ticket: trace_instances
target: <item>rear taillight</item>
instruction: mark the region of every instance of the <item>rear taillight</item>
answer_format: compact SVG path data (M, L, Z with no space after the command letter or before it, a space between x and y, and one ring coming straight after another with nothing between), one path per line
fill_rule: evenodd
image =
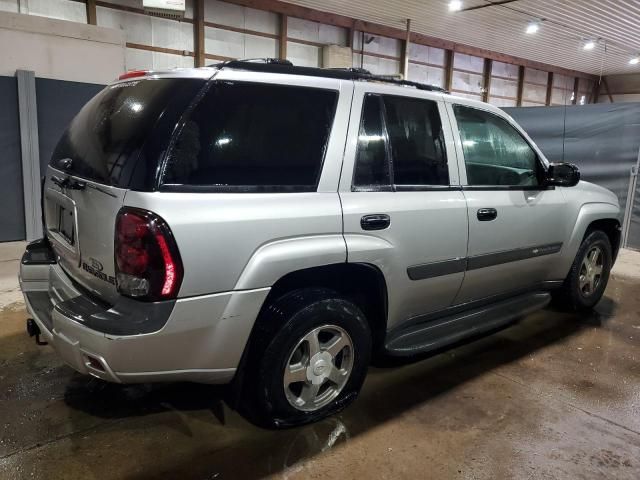
M117 287L119 292L124 295L150 301L155 301L176 298L183 276L183 269L178 249L170 229L162 219L153 213L139 209L125 207L120 210L116 219L115 240L115 256Z
M141 77L145 76L149 72L146 70L129 70L118 77L119 80L123 80L132 78Z

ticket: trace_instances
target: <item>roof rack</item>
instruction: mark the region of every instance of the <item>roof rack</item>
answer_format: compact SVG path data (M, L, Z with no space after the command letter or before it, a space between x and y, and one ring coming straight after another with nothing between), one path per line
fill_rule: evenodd
M373 74L366 69L358 68L324 68L295 66L291 61L274 58L257 58L255 59L231 60L211 65L209 67L220 68L229 68L260 72L300 75L350 80L373 81L395 84L396 85L412 87L421 90L448 93L445 89L437 86L406 80L400 79L394 76Z

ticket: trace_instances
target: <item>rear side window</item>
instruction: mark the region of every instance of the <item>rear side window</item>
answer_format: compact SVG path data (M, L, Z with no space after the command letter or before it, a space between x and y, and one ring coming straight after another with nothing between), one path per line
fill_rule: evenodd
M177 78L173 79L141 79L117 83L107 87L90 100L75 117L57 145L51 159L51 164L55 169L66 165L65 172L101 183L121 187L128 187L140 153L159 119L168 110L183 110L188 102L203 85L203 80ZM155 166L150 166L149 171L155 171ZM158 162L158 158L154 158L149 161Z
M449 175L444 136L437 103L430 100L398 96L368 94L364 99L353 180L353 186L359 190L416 190L449 185Z
M384 96L384 102L387 128L393 160L394 184L399 185L428 185L437 186L449 184L449 178L444 137L437 105L435 101L396 96Z
M317 187L325 151L335 113L338 96L338 91L302 87L236 82L218 82L213 85L186 120L168 156L163 182L167 186L200 186L225 191L314 191Z

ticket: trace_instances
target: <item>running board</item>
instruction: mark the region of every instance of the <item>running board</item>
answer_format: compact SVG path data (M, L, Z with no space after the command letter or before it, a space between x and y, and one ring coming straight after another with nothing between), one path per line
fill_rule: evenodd
M506 325L519 317L524 316L543 308L551 301L551 295L547 292L534 292L520 295L488 305L413 324L389 333L385 342L385 348L388 354L395 356L410 356L439 349L462 340L468 337L494 330Z

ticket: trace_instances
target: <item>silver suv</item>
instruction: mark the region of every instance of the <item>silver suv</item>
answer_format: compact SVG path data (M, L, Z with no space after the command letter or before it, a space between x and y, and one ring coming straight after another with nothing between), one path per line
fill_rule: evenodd
M614 193L580 180L576 166L551 163L512 118L489 104L452 96L435 87L370 74L361 70L322 70L269 60L261 62L234 61L207 68L129 73L99 93L76 116L55 149L43 183L45 238L29 245L22 260L20 279L30 317L27 331L49 343L73 369L108 381L126 383L182 380L211 383L234 383L239 408L257 422L273 426L288 426L313 421L342 409L356 398L373 355L410 356L436 350L479 333L491 331L548 304L553 296L570 309L589 309L601 299L619 246L620 208Z

